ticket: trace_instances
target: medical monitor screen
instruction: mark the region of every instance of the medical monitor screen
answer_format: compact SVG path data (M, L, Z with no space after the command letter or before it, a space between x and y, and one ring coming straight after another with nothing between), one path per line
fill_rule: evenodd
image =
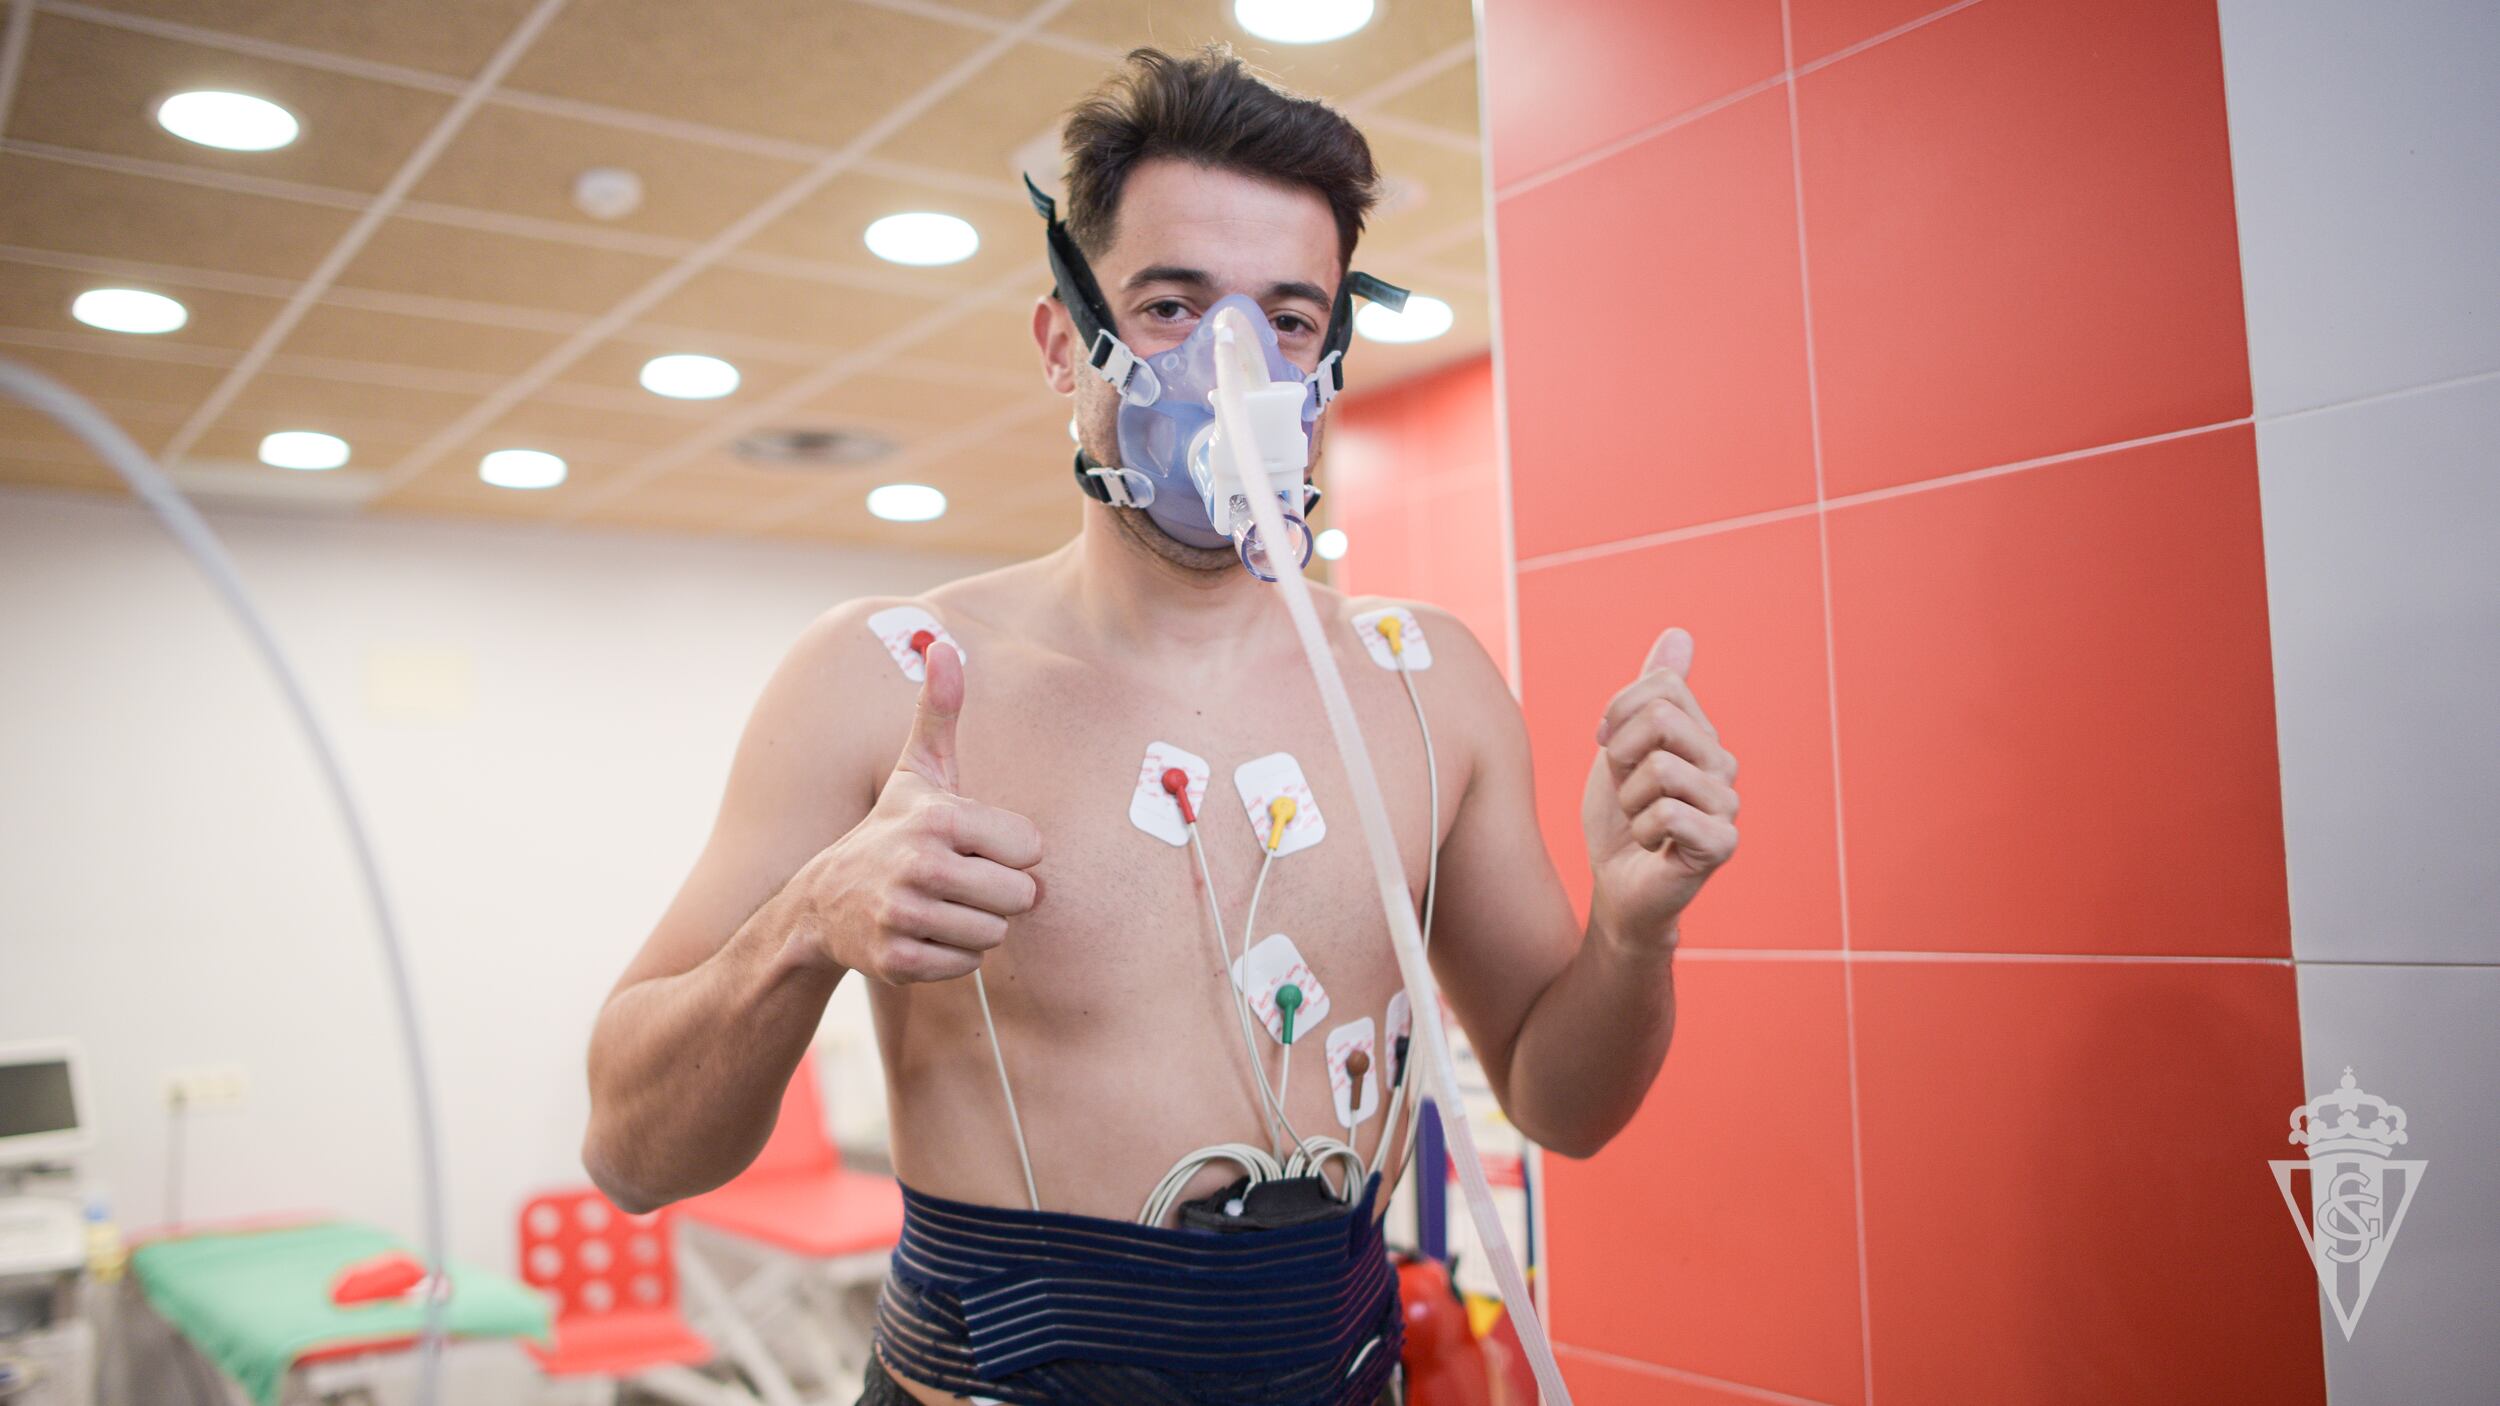
M21 1063L0 1063L0 1140L75 1130L78 1124L69 1064L64 1059Z

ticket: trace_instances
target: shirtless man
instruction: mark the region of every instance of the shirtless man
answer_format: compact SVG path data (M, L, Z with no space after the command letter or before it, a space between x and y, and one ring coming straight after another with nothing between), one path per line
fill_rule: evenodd
M1131 825L1129 805L1149 743L1168 742L1211 763L1199 834L1235 956L1266 844L1232 798L1233 768L1276 751L1297 759L1329 830L1320 844L1276 860L1247 937L1289 933L1331 1001L1327 1025L1384 1017L1400 980L1345 775L1277 588L1246 571L1232 549L1185 545L1137 509L1093 502L1075 539L1045 557L946 585L914 601L861 600L832 609L802 635L762 694L738 751L715 829L685 885L615 987L592 1037L586 1167L620 1206L645 1210L725 1183L756 1156L833 989L851 972L868 985L889 1089L894 1160L923 1258L897 1256L867 1402L1332 1402L1373 1398L1395 1348L1394 1282L1328 1362L1296 1377L1226 1376L1230 1326L1191 1337L1211 1354L1191 1373L1137 1346L1157 1329L1020 1374L974 1375L964 1340L973 1291L932 1266L951 1231L1040 1246L1073 1224L1132 1240L1180 1276L1138 1302L1175 1303L1203 1244L1253 1245L1261 1235L1134 1229L1148 1191L1191 1149L1269 1139L1270 1130L1194 855ZM1353 621L1386 604L1315 590L1378 769L1410 889L1420 900L1434 843L1440 851L1432 966L1506 1113L1524 1134L1564 1156L1590 1156L1631 1118L1661 1065L1673 1027L1671 964L1678 916L1736 844L1735 764L1685 682L1692 640L1670 630L1598 720L1582 818L1595 872L1591 921L1578 925L1535 823L1524 722L1494 662L1453 616L1411 604L1433 656L1414 682L1438 758L1438 814L1427 814L1426 752L1401 679L1375 664ZM1069 123L1069 224L1120 338L1141 358L1178 345L1218 297L1248 295L1298 372L1316 365L1375 179L1361 135L1325 106L1276 93L1218 50L1178 59L1142 50ZM1074 401L1086 463L1119 465L1121 404L1056 293L1038 300L1031 320L1047 383ZM1317 1029L1287 1049L1256 1035L1271 1080L1292 1060L1282 1113L1301 1129L1340 1133ZM916 685L867 622L901 604L938 621ZM1402 1142L1379 1116L1351 1138L1381 1174L1375 1219L1404 1159ZM974 973L980 972L1042 1210L1100 1220L1035 1217ZM1223 1163L1192 1176L1180 1200L1211 1194L1242 1173ZM1329 1272L1371 1285L1361 1261Z

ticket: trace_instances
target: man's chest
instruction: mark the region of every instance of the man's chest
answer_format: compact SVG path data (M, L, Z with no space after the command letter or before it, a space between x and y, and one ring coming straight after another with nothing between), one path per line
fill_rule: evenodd
M963 787L969 796L1025 815L1042 831L1041 902L1012 929L1007 959L1025 999L1097 1012L1107 1003L1150 1001L1176 977L1211 968L1217 959L1208 934L1218 915L1234 956L1278 933L1286 936L1325 988L1332 981L1365 1000L1395 983L1394 965L1352 791L1307 676L1285 678L1271 688L1194 701L1069 670L1041 670L1026 678L989 679L967 700L960 731ZM1421 894L1430 845L1456 804L1443 795L1441 819L1429 813L1423 748L1402 690L1386 696L1373 679L1358 682L1357 707L1381 779L1410 892ZM1213 905L1179 804L1161 785L1168 769L1187 777ZM1291 817L1271 859L1279 796L1290 800ZM990 688L1019 701L1014 708L980 706Z

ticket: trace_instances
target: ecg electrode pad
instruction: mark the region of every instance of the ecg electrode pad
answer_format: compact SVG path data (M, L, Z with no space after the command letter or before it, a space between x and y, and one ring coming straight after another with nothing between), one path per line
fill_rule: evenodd
M954 647L959 657L963 656L962 647L928 611L914 606L895 606L871 615L867 622L907 678L916 684L925 680L925 664L921 650L914 645L915 638L923 632L929 633L932 642L942 641Z
M1326 1056L1338 1125L1351 1129L1378 1112L1380 1055L1376 1048L1374 1021L1368 1015L1333 1029L1326 1038ZM1349 1057L1359 1050L1366 1057L1358 1087L1348 1068Z
M1410 609L1400 606L1369 611L1355 616L1354 623L1359 635L1375 663L1384 669L1397 670L1402 666L1409 671L1427 670L1432 664L1431 650L1417 618ZM1394 649L1380 625L1383 620L1394 620L1403 654Z
M1189 815L1199 814L1212 771L1208 761L1160 740L1149 745L1141 763L1128 812L1132 825L1150 835L1177 848L1188 845L1188 830L1180 802L1165 785L1166 772L1177 769L1186 776Z
M1388 1075L1393 1078L1398 1075L1397 1054L1398 1040L1411 1037L1412 1029L1410 998L1405 991L1401 990L1389 997L1385 1014L1383 1048L1390 1061Z
M1324 1021L1330 1009L1328 996L1289 937L1279 933L1267 937L1235 961L1231 969L1234 981L1249 1003L1253 1014L1263 1023L1272 1037L1283 1043L1282 1015L1275 995L1288 981L1299 988L1302 999L1295 1016L1295 1040L1297 1044Z
M1234 773L1234 782L1261 848L1267 848L1275 816L1273 803L1281 797L1293 803L1274 853L1280 857L1314 846L1325 836L1326 826L1298 763L1289 753L1277 752L1241 764Z

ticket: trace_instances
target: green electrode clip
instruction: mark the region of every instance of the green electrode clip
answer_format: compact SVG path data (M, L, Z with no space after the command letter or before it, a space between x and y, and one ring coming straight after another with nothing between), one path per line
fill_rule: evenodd
M1303 994L1298 984L1287 982L1279 987L1275 997L1281 1016L1282 1043L1290 1046L1294 1039L1295 1016L1303 1000Z

